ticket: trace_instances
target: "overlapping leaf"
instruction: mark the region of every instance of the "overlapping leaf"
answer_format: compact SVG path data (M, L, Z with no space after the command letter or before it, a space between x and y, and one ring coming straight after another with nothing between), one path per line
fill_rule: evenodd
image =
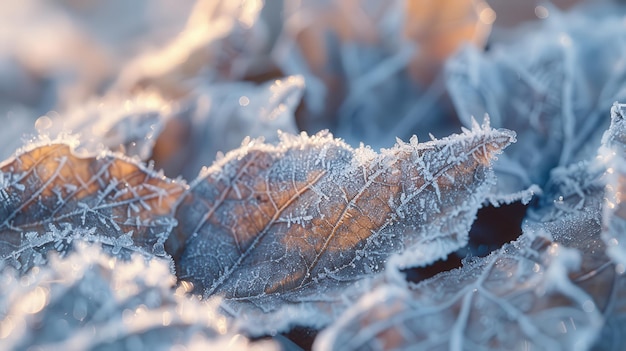
M279 349L274 342L250 343L244 336L233 334L226 318L218 312L217 306L187 296L184 286L173 289L176 278L171 274L167 263L156 259L148 262L138 255L134 255L128 262L119 261L101 252L99 248L79 243L76 251L63 259L54 256L46 267L37 267L24 277L9 271L4 271L0 277L0 341L4 349L25 350L35 347L44 350L60 349L75 350L167 349L183 346L193 349Z
M604 223L604 228L602 237L608 247L607 252L614 262L626 267L626 203L624 203L626 192L626 122L624 112L625 105L615 104L611 112L612 124L608 132L604 135L603 140L604 148L601 150L602 156L607 168L607 180L603 219Z
M495 126L517 131L519 140L494 166L498 179L497 193L504 194L518 191L535 184L544 187L552 168L565 166L594 156L603 132L608 128L608 109L614 101L626 98L626 89L623 84L626 73L624 45L607 43L625 43L626 39L623 23L624 5L607 4L583 7L568 13L560 13L555 9L539 27L532 31L525 31L502 42L495 42L485 53L468 46L447 64L447 85L459 116L467 125L470 116L490 115Z
M43 135L48 135L56 137L67 134L76 135L78 143L73 151L85 155L94 155L106 150L111 150L121 152L130 157L137 157L144 161L149 160L159 136L164 130L168 122L177 111L176 107L156 94L139 94L131 98L124 98L120 96L113 95L98 99L93 99L87 102L61 114L55 114L40 117L35 124L37 131Z
M239 82L217 83L197 87L188 99L181 102L180 112L168 124L155 145L154 158L156 166L171 174L179 174L188 179L193 179L203 167L213 162L218 152L227 152L238 147L245 138L263 138L268 142L278 142L278 130L288 133L297 133L294 114L299 103L304 89L304 82L301 76L292 76L266 82L258 85L250 82Z
M320 350L340 347L350 349L402 349L408 347L425 350L466 349L585 349L591 346L601 326L599 311L604 312L610 298L614 275L607 278L606 273L611 273L610 264L604 254L602 242L598 240L600 204L602 187L598 180L603 171L588 173L588 164L561 171L551 183L551 196L556 197L554 204L534 213L521 238L486 257L466 260L462 268L440 274L431 279L409 287L384 285L364 297L339 320L319 337L316 345ZM580 205L581 196L586 199L584 207Z
M593 350L620 350L624 344L623 332L626 328L626 306L623 302L626 294L626 275L624 275L623 253L619 239L620 212L619 189L622 185L621 172L622 142L626 127L621 111L622 105L615 104L612 110L611 127L605 132L598 154L594 159L564 168L554 170L548 187L549 197L544 201L545 205L531 212L528 223L531 230L547 233L556 243L578 250L582 257L581 267L570 275L571 280L591 297L599 310L604 315L605 323L593 346Z
M385 141L397 136L406 137L415 134L426 137L430 131L436 135L447 135L456 129L455 121L442 113L439 98L444 93L440 83L428 88L444 61L464 41L473 41L482 47L489 25L478 19L478 7L474 1L414 1L396 0L384 2L327 0L315 1L286 2L284 29L275 46L274 53L278 64L285 73L302 75L306 78L305 111L298 123L306 130L330 129L336 135L355 145L361 142L377 146L390 146ZM481 9L489 8L484 2Z
M364 147L354 150L328 133L294 136L283 135L278 146L254 142L230 153L200 175L180 204L176 216L180 224L166 244L167 251L173 255L180 279L191 281L197 291L207 296L218 295L225 297L235 314L242 310L276 311L291 304L305 306L309 303L337 299L352 283L372 276L383 269L387 259L395 253L403 253L393 259L406 266L427 264L466 244L470 225L494 180L489 166L495 155L514 140L514 133L504 130L492 130L487 122L482 127L475 123L473 130L440 140L418 143L415 137L407 144L400 142L393 148L376 153ZM320 326L318 318L328 321L320 309L317 317L309 316L314 309L308 312L285 317L281 322L283 328L294 322ZM278 328L255 321L256 327L266 331Z
M24 271L31 267L34 259L52 247L64 252L72 239L71 234L74 228L99 228L97 234L89 238L108 244L116 255L123 247L133 250L139 249L148 254L165 255L163 244L177 220L173 219L174 205L186 187L185 183L170 180L133 160L105 152L97 157L79 157L73 154L71 145L61 142L43 142L19 152L12 158L0 164L0 238L0 257Z
M539 236L532 244L529 237L505 246L487 257L465 261L462 268L442 273L431 279L407 288L394 285L383 285L366 295L332 326L322 333L316 342L316 350L338 349L349 350L398 350L410 348L416 350L503 350L536 349L565 350L583 349L590 346L601 325L601 318L590 297L568 280L567 273L577 268L580 258L576 251L560 247Z
M623 344L622 330L626 330L625 305L621 302L626 292L626 278L619 248L611 249L612 238L607 238L608 248L602 238L611 233L611 223L616 220L615 202L607 201L605 190L606 173L610 174L615 159L607 156L607 150L615 150L626 131L619 105L614 105L611 128L605 133L598 157L567 167L553 170L540 206L531 210L525 225L524 233L518 241L504 247L486 258L479 258L466 262L461 269L442 273L431 279L408 288L389 285L384 285L365 297L319 338L318 347L322 349L348 345L347 349L401 349L408 346L418 349L578 349L619 350ZM615 194L609 185L607 195Z

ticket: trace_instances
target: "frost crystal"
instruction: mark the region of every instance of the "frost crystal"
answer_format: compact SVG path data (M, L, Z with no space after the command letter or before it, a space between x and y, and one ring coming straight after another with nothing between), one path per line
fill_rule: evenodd
M47 267L37 267L22 278L9 270L0 275L0 339L3 349L26 350L36 347L44 349L89 350L151 349L165 350L177 346L192 346L196 349L211 348L220 349L226 347L248 349L249 343L244 337L231 333L226 317L220 314L215 303L202 302L195 298L187 296L184 286L173 289L176 279L169 271L168 263L155 259L148 262L138 256L133 256L130 261L121 261L104 254L96 247L79 243L76 251L65 258L53 257ZM265 348L277 348L271 342L261 343Z
M0 206L0 257L24 271L28 270L39 255L51 249L64 252L70 247L72 239L85 233L90 233L87 239L101 242L112 247L112 253L118 255L122 250L141 251L150 255L165 255L163 248L165 240L176 223L173 215L175 203L186 188L184 183L171 180L133 160L109 153L103 153L97 157L79 157L74 154L70 146L62 142L36 144L21 151L14 157L0 164L0 195L2 199ZM98 228L97 234L82 228Z
M182 130L182 137L168 136L168 130L160 137L155 154L157 164L173 174L180 174L188 179L193 179L204 166L211 163L219 152L227 152L240 146L245 138L263 138L268 142L277 142L277 130L289 133L297 133L294 114L299 103L304 89L304 82L301 76L292 76L274 80L258 85L248 82L238 82L218 83L197 87L189 99L182 103L181 114L171 121L171 128L176 127ZM167 156L168 150L172 150L173 155ZM175 144L183 144L180 148L176 148Z
M604 228L602 237L607 245L607 254L617 263L626 268L626 203L623 202L626 200L626 123L624 111L626 105L615 104L611 111L611 127L605 134L603 138L603 147L600 151L602 160L606 165L606 180L607 182L603 216Z
M286 18L283 31L277 42L273 53L281 69L290 74L303 74L307 83L305 102L306 117L299 120L306 130L328 129L351 144L356 145L361 142L377 146L389 146L384 142L397 136L408 137L413 134L433 132L439 135L447 135L456 129L455 121L446 117L439 103L444 91L440 80L428 88L443 62L462 42L470 41L482 46L490 25L477 20L478 7L475 2L462 0L418 1L395 0L382 2L368 1L306 0L285 3Z
M626 73L626 52L621 45L610 44L626 42L623 20L624 6L607 5L582 7L569 13L560 13L555 8L539 28L491 45L490 50L483 53L469 45L447 63L447 85L459 116L468 126L470 116L489 114L494 126L517 131L519 142L511 147L494 166L498 181L497 192L501 194L514 193L535 184L544 187L552 168L563 167L594 156L603 132L608 126L608 108L615 100L626 99L626 88L623 84Z
M567 274L576 269L581 259L575 250L566 249L539 237L531 244L527 237L518 242L508 245L486 257L465 261L462 268L442 273L427 281L407 287L390 284L382 285L362 298L335 323L318 337L314 350L340 349L345 350L509 350L526 349L583 350L591 344L601 324L601 318L592 300L569 280Z
M318 326L326 321L324 301L340 300L339 296L355 282L372 276L383 269L388 258L397 253L393 261L404 266L425 265L465 245L470 225L493 183L490 164L495 155L514 140L514 133L504 130L493 130L486 124L440 140L418 143L416 138L376 154L366 147L354 150L328 133L294 136L283 134L278 146L254 142L232 152L202 173L181 202L176 214L179 224L165 246L175 260L179 279L191 281L204 296L223 295L229 308L236 314L259 309L268 313L298 303L310 313L293 314L280 321L283 328L294 322ZM257 322L255 332L277 330L276 326ZM316 309L318 316L309 315Z

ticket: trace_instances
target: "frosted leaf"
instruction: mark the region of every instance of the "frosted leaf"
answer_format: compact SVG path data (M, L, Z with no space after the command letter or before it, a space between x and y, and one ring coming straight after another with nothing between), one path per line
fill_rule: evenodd
M612 212L607 206L610 204L605 195L607 148L622 129L621 122L614 117L611 129L606 133L598 155L594 160L581 163L553 171L548 190L548 196L541 207L530 211L526 223L527 231L547 236L558 244L580 251L582 259L580 269L569 274L573 283L588 293L604 316L605 323L592 349L600 350L620 350L626 341L623 337L626 326L626 306L623 302L626 295L626 277L623 266L611 248L610 238L608 244L602 239L607 239L606 215Z
M0 274L0 340L5 349L25 350L35 348L47 350L57 349L72 350L170 349L176 346L195 346L195 349L224 347L229 344L244 349L251 345L244 336L232 334L227 318L219 313L215 302L203 302L186 294L185 285L174 290L176 279L170 272L167 262L156 259L148 261L136 254L128 261L120 261L103 253L96 247L79 243L73 253L62 259L53 256L48 266L35 268L22 278L9 270ZM267 341L263 346L276 349L275 345Z
M158 136L161 134L166 124L176 110L168 103L155 94L140 94L131 98L124 98L113 95L100 99L94 99L65 113L41 117L37 120L42 126L37 128L39 133L55 136L65 133L78 134L80 143L75 151L81 153L92 154L101 152L108 149L122 152L128 156L136 156L143 160L149 159Z
M334 324L318 336L314 349L327 350L340 348L344 350L514 350L523 349L582 350L589 347L601 325L601 317L590 298L570 281L567 275L581 264L578 252L553 244L540 237L531 242L530 237L524 237L486 257L466 260L462 268L442 273L426 281L407 287L391 284L382 285L363 297Z
M60 239L70 234L73 228L98 228L99 242L121 247L142 251L148 254L162 253L162 246L176 222L173 216L175 203L186 188L184 183L171 180L133 160L106 152L96 157L79 157L74 154L70 145L60 142L35 144L21 151L15 156L0 164L0 196L2 200L0 207L0 258L13 262L31 262L33 249L45 252L52 247L64 253L68 246L57 247ZM67 230L67 235L55 234ZM30 264L21 269L27 270ZM132 238L132 245L127 241Z
M439 99L444 91L439 81L429 88L442 63L462 42L472 41L481 46L489 29L489 25L478 20L479 9L489 8L484 2L479 5L472 1L357 1L326 0L312 1L285 2L285 21L273 53L279 67L288 74L302 74L307 84L305 103L306 114L298 123L307 131L329 128L352 145L362 142L379 146L385 140L392 140L395 136L408 137L415 133L433 132L439 135L446 135L456 128L441 110Z
M497 192L503 194L520 191L534 184L544 187L554 167L563 167L594 156L603 132L608 126L608 109L614 101L626 98L626 89L623 84L626 73L626 51L621 43L626 42L626 34L623 23L624 5L595 4L563 13L554 9L537 29L524 31L502 42L494 42L486 53L468 46L446 64L447 85L459 116L466 126L470 124L470 116L482 116L488 112L494 126L515 130L519 141L509 149L494 166L498 181Z
M157 166L172 174L181 174L188 179L194 178L203 166L209 164L215 159L218 152L226 152L239 147L245 138L263 138L268 142L278 142L278 130L288 133L297 133L294 114L299 103L304 89L304 82L301 76L291 76L258 85L248 82L215 83L198 87L194 90L192 98L182 104L181 111L187 110L171 120L163 134L159 137L154 154ZM175 135L172 131L179 130L183 137Z
M606 133L597 158L553 170L539 207L531 208L524 226L524 233L520 239L487 257L467 261L461 269L440 274L429 280L407 288L384 285L365 297L333 326L319 336L317 347L324 349L341 346L346 349L378 349L401 348L408 345L418 349L471 349L576 349L619 350L624 344L623 334L626 329L626 304L622 302L626 294L626 278L624 266L607 256L607 246L601 237L603 208L607 205L604 192L606 149L611 143L619 145L623 137L623 121L615 105L611 129ZM509 302L503 304L501 296L509 296ZM491 267L488 275L482 267Z
M626 105L615 104L611 111L611 127L605 134L603 138L603 149L599 152L602 154L601 159L607 167L605 197L603 219L604 229L602 234L602 238L607 245L607 254L617 263L626 267L626 203L624 203L626 192L626 122L624 118L624 109Z
M262 52L266 44L264 24L257 19L264 1L255 0L197 0L184 29L171 43L156 51L144 53L126 65L117 82L117 88L127 90L148 88L157 90L166 97L175 98L186 95L194 85L209 80L235 80L244 76L256 57Z
M280 322L283 329L294 323L319 326L324 310L332 310L333 306L321 307L315 303L337 299L348 287L381 271L390 256L399 253L394 259L407 267L428 264L465 245L469 228L493 183L490 164L495 155L514 140L514 133L504 130L493 130L487 124L441 140L418 143L416 138L377 153L366 147L354 149L325 132L312 136L283 134L278 146L253 141L231 152L202 173L182 200L176 214L179 225L166 243L167 251L174 257L179 279L193 282L196 291L206 296L224 296L228 307L235 314L251 311L273 312L297 303L302 313L288 315ZM255 321L255 328L267 331L278 330L275 326ZM319 316L311 315L316 309Z

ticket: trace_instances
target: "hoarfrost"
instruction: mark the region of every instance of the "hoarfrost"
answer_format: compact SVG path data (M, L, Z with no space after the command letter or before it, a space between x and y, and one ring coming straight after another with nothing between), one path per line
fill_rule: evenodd
M622 105L616 104L613 109L612 126L605 134L597 156L568 166L554 169L538 205L530 208L521 238L484 258L465 259L463 268L438 274L432 279L405 287L395 279L368 294L318 337L316 348L327 349L339 346L349 349L388 349L408 347L419 349L514 349L521 348L618 350L624 345L623 332L626 328L625 305L621 302L626 292L626 277L621 255L610 249L611 239L603 240L611 228L613 209L605 197L605 182L615 161L615 154L621 157L624 129L621 111ZM388 268L388 276L393 277L393 270Z
M462 134L424 143L400 143L371 158L372 152L369 148L354 149L325 132L310 136L281 134L281 143L274 145L253 141L231 152L202 173L182 200L176 214L179 225L166 243L166 249L174 258L180 280L192 281L196 290L205 296L222 295L228 308L236 316L263 311L255 322L254 330L274 331L278 327L268 324L273 312L296 307L302 313L290 314L280 322L283 329L291 324L318 325L330 316L323 314L341 309L332 303L357 282L371 277L382 270L388 257L403 252L395 260L406 266L425 265L466 244L469 228L494 181L490 165L495 155L514 140L514 133L504 130L494 130L486 123ZM279 220L289 216L313 218L295 225ZM322 149L325 156L324 162L317 162ZM440 250L428 254L428 249L437 246ZM445 174L454 175L452 183Z
M105 152L96 157L81 158L74 154L70 145L58 140L33 145L20 151L12 158L0 164L3 200L0 206L0 233L2 237L0 244L0 257L19 267L23 273L32 266L34 253L44 254L51 248L64 253L70 246L72 239L89 232L86 228L99 228L97 235L91 235L87 238L113 246L116 255L122 249L138 250L150 255L155 254L154 247L163 244L176 222L173 216L175 203L187 186L179 181L173 181L133 160Z
M297 133L294 114L299 103L304 89L304 82L301 76L292 76L266 82L259 85L248 82L226 82L199 86L194 90L189 99L181 103L181 113L170 123L177 124L177 128L184 130L183 144L178 150L171 144L182 143L178 140L168 141L168 136L164 135L157 146L156 159L157 163L173 174L181 174L188 179L194 178L202 167L211 163L219 152L227 152L240 146L244 138L263 138L269 143L278 141L277 132ZM174 156L165 157L160 150L167 148L174 149Z
M624 203L626 192L626 122L624 112L626 105L615 103L611 111L611 127L605 134L603 138L603 147L600 151L600 156L606 167L606 190L603 218L604 229L602 234L602 238L607 245L607 254L617 263L626 266L626 203Z
M624 6L616 4L591 4L562 14L555 8L536 30L521 32L503 42L493 42L489 51L483 53L471 46L467 46L456 56L447 62L446 81L459 118L468 126L470 116L480 117L487 113L491 117L494 126L515 130L518 134L518 143L510 148L493 166L499 181L495 192L502 194L515 193L535 184L543 188L553 168L567 166L594 156L603 132L608 126L608 108L615 100L626 99L626 88L623 83L626 72L626 52L620 43L626 42L623 19Z
M57 256L52 257L47 266L34 268L26 276L21 276L10 270L5 270L0 276L0 287L3 293L0 297L0 338L4 349L25 350L34 347L44 350L62 349L83 350L153 349L164 350L179 346L187 346L197 349L229 347L233 349L278 349L277 345L271 342L252 343L242 336L233 333L226 317L219 313L216 302L203 302L188 295L184 285L174 289L176 279L170 272L167 262L154 259L148 262L136 254L128 261L121 261L103 253L96 246L89 246L84 243L77 244L73 253L62 259Z
M403 286L392 284L383 284L364 296L334 324L319 335L314 350L327 350L339 348L343 350L399 350L408 348L418 350L503 350L524 349L583 350L590 346L602 322L601 317L590 298L570 281L567 274L577 269L580 257L577 251L561 247L542 238L523 237L486 257L465 261L462 268L440 274L416 285Z
M447 118L439 102L444 92L442 81L435 78L443 62L463 41L471 41L479 46L483 45L490 26L478 19L479 5L472 1L433 1L419 2L400 0L381 2L352 2L327 0L285 2L285 21L273 53L280 68L288 74L302 74L307 82L305 97L305 118L298 120L306 131L328 129L354 146L361 142L376 146L389 146L383 142L398 136L406 138L415 133L430 132L445 136L456 129L455 121Z
M526 223L527 230L537 233L543 233L557 243L580 252L582 260L580 269L570 273L571 281L592 297L595 307L604 315L605 323L593 346L593 350L620 350L624 344L623 333L626 328L626 306L622 302L626 293L626 278L620 256L611 245L611 236L616 234L610 231L612 221L618 221L618 218L612 218L613 211L610 207L611 202L606 199L612 194L606 183L608 178L610 183L610 169L612 157L607 158L607 151L620 146L620 137L623 133L623 124L618 112L619 105L615 105L612 125L603 138L602 145L595 158L564 168L554 170L547 187L547 193L542 206L530 211Z

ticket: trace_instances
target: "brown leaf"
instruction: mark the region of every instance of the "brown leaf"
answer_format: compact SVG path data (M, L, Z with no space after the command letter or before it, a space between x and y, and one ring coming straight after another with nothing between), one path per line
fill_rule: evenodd
M514 133L475 125L473 130L441 140L419 143L415 138L378 154L365 146L355 150L326 132L309 137L282 135L278 146L252 142L232 152L202 173L179 206L176 216L180 224L165 245L175 260L180 279L192 281L197 291L207 296L221 295L244 306L249 302L265 311L280 309L282 303L326 299L331 299L353 282L369 277L382 270L387 259L395 253L403 253L393 259L407 266L428 264L465 244L469 228L493 181L490 164L496 154L514 140Z
M432 81L444 62L464 44L470 42L481 48L484 46L491 28L491 25L495 19L495 13L485 1L432 0L421 0L419 1L405 1L404 5L406 16L404 27L404 34L411 42L418 43L419 49L412 59L409 68L411 75L420 82L427 83Z
M117 254L121 248L140 249L147 253L164 256L163 243L176 223L172 216L175 204L186 187L184 183L171 180L133 160L108 153L95 157L77 157L66 143L50 143L41 145L19 153L0 165L0 195L3 201L0 210L0 256L5 259L13 259L16 265L24 264L22 270L28 270L34 258L33 249L46 251L52 245L62 252L71 241L71 235L82 233L90 237L85 239L99 241L113 246L113 253ZM98 228L97 236L88 231L83 228Z
M579 257L576 251L564 248L543 238L532 240L526 235L519 240L505 246L488 256L465 261L462 268L440 273L431 279L407 287L390 284L381 285L363 297L332 326L324 331L317 339L314 350L340 349L345 350L502 350L539 349L561 350L584 349L591 344L596 332L601 328L601 318L588 295L577 289L567 276L568 271L574 270Z

